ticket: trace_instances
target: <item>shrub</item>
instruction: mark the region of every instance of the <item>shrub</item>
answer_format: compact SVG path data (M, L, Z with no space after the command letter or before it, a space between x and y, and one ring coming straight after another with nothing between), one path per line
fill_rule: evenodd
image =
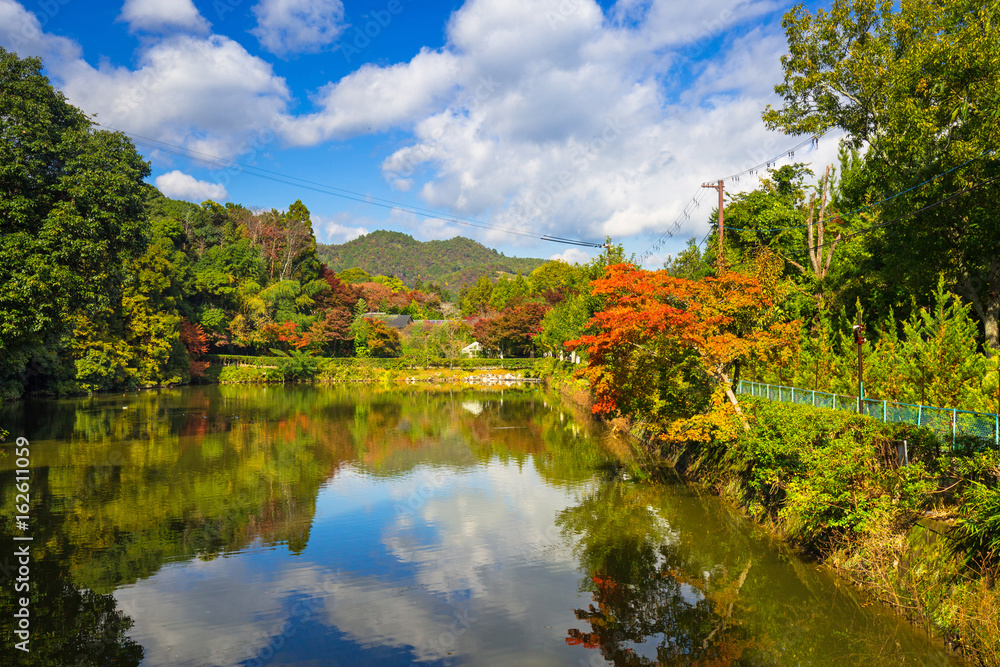
M284 374L281 369L275 368L266 368L255 366L224 366L219 373L219 382L224 384L229 383L237 383L241 384L283 382L284 380Z

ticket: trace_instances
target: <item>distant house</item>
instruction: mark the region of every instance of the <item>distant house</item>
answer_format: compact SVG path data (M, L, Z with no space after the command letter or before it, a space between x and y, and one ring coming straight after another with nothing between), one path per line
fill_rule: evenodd
M383 313L370 312L363 314L365 318L378 320L384 323L389 327L394 329L401 330L409 324L413 322L413 317L407 314L399 315L394 315Z
M482 346L478 341L474 341L474 342L467 346L462 349L461 352L464 355L471 358L480 356L482 352Z

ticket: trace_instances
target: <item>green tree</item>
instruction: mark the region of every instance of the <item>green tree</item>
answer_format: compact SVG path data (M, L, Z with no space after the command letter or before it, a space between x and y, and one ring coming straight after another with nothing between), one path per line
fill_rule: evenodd
M895 304L905 307L910 294L930 294L940 273L971 304L982 323L986 340L993 349L1000 346L1000 207L994 188L981 186L1000 176L1000 162L986 156L1000 142L1000 63L995 45L1000 41L999 5L971 0L946 0L930 3L919 0L835 0L830 10L812 13L800 4L784 17L789 53L782 58L785 79L774 90L785 99L781 109L767 108L763 116L767 126L792 134L820 134L834 127L847 132L846 143L853 148L866 147L864 161L871 192L885 196L912 188L933 177L937 179L882 204L880 216L886 226L866 235L872 254L881 258L882 283L896 290ZM919 210L917 216L895 220Z
M398 293L406 290L406 286L399 278L392 276L388 276L378 275L370 281L373 282L384 285L390 289L394 293Z
M62 366L54 360L53 351L65 350L73 319L120 308L126 267L146 249L143 181L150 169L124 134L95 130L83 112L69 104L42 74L41 60L21 57L0 48L0 283L4 286L0 293L0 396L18 395L26 386L41 389Z
M369 356L368 339L369 323L371 320L365 317L368 307L365 299L358 299L354 306L353 315L353 320L350 329L351 338L353 338L354 344L354 352L356 356L361 357Z
M564 351L564 344L568 341L580 338L586 331L587 323L593 315L590 304L594 299L588 294L575 294L559 303L546 313L541 324L541 332L536 340L542 348L556 356Z
M714 269L707 257L707 252L703 253L697 240L693 238L688 240L688 242L684 249L675 256L669 257L663 268L670 276L692 280L698 280L714 274Z
M372 276L365 271L359 268L349 268L335 275L342 281L347 284L353 284L371 282Z
M475 285L468 289L461 301L461 311L464 316L470 316L480 314L485 312L489 309L494 287L492 282L487 277L483 276L476 281Z
M540 295L551 291L563 293L576 286L581 282L582 272L580 268L561 260L551 260L531 272L528 279L531 287L531 294Z
M505 276L501 276L497 283L493 287L489 301L489 305L491 309L498 312L503 310L509 305L513 305L518 303L528 296L530 292L530 286L526 280L519 274L514 280L510 279Z

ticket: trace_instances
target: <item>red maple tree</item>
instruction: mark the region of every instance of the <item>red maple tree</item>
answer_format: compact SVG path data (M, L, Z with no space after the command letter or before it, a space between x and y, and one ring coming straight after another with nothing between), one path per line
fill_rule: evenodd
M571 349L586 348L590 361L581 374L589 380L595 399L592 412L605 415L662 416L670 401L681 402L691 386L706 386L728 398L733 410L739 413L739 404L732 390L733 375L744 360L764 357L795 340L798 325L784 317L779 304L782 291L772 257L763 254L748 273L734 271L696 281L671 276L665 271L646 271L627 263L608 267L604 277L591 283L593 294L603 298L607 307L594 315L589 324L596 333L567 343Z

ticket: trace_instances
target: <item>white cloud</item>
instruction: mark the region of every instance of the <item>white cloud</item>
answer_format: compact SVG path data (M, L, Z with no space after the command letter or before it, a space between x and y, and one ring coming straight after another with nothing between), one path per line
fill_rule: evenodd
M311 145L331 139L342 139L357 135L375 132L410 123L427 112L453 88L458 74L458 61L453 55L424 49L409 62L384 68L367 65L320 90L314 100L323 111L297 118L289 124L283 134L293 145Z
M267 50L281 57L291 54L319 52L335 42L343 29L344 9L341 0L262 0L252 10L259 24L251 32Z
M321 243L334 244L342 244L371 232L364 224L349 224L359 222L358 218L353 218L347 214L342 214L329 218L317 215L312 216L314 230ZM371 226L371 221L365 220L364 222Z
M535 236L545 233L600 242L608 233L616 240L654 238L672 223L703 182L736 172L769 158L796 141L765 131L759 115L765 105L777 101L771 86L780 79L780 56L786 48L776 20L754 29L760 18L781 9L779 0L712 0L687 4L664 0L621 0L605 14L593 0L467 0L448 21L446 43L439 49L424 48L408 61L380 66L369 64L315 91L311 113L290 116L291 93L270 65L228 38L178 35L142 46L136 69L85 63L73 41L42 33L37 19L12 0L0 0L0 43L21 44L26 54L45 55L48 70L70 99L108 125L203 152L252 161L257 149L277 138L298 147L400 129L407 135L382 161L383 178L398 190L416 193L426 205ZM276 53L295 53L328 47L344 27L341 0L318 5L291 0L262 0L254 9L259 22L255 34ZM522 238L394 212L389 221L409 227L419 238L446 238L460 232L491 245L529 242ZM674 236L679 248L688 236L705 233L710 202L697 209ZM337 219L329 235L345 239L358 229L375 227ZM798 161L831 154L834 140L826 140L818 155L795 156ZM726 190L752 187L756 182L745 179Z
M118 20L127 22L132 31L160 32L182 30L203 34L209 31L210 25L198 11L191 0L126 0Z
M631 7L622 5L607 18L593 1L470 0L450 18L446 47L435 51L425 49L408 62L385 66L369 65L323 88L314 99L321 110L288 123L285 137L301 146L394 128L411 129L413 140L383 160L383 177L399 191L415 189L426 204L531 235L551 233L590 241L659 232L672 222L700 182L731 173L766 146L788 140L765 132L758 114L774 97L770 87L777 80L784 43L776 31L750 31L729 40L720 57L701 62L701 43L778 7L773 0L714 1L705 7L659 1ZM443 221L408 221L425 236L441 237L453 227ZM682 63L695 76L674 91L666 74L672 63ZM512 237L502 231L479 234L485 243L510 243ZM678 235L693 233L705 225L700 217L689 220Z
M193 177L178 170L175 170L158 176L155 180L155 185L167 197L199 203L209 199L216 201L223 201L229 197L225 187L221 184L198 180Z
M271 65L251 55L236 42L225 37L214 35L207 38L179 36L155 43L142 52L137 70L103 64L96 69L81 59L49 67L63 83L61 87L72 103L92 113L105 125L212 155L227 157L251 152L272 141L283 123L290 95L284 80L274 74Z
M553 260L560 260L572 264L578 263L583 264L589 262L592 258L592 254L575 247L570 247L562 252L551 255L548 259Z
M42 56L48 75L69 100L105 126L225 158L254 153L277 138L288 120L287 111L291 95L283 78L276 76L270 64L248 53L240 44L224 36L175 35L143 42L136 69L115 66L104 61L96 68L83 59L79 44L69 39L42 32L40 19L14 0L0 0L0 44L22 56ZM166 153L153 150L151 154L156 161L170 160ZM148 5L127 3L125 10L134 5L138 10Z
M34 56L47 58L46 65L50 64L47 60L60 61L68 61L80 57L81 52L79 46L69 39L44 33L40 22L36 15L28 11L19 3L12 0L0 0L0 42L6 49L15 51L20 57Z
M514 633L531 646L540 647L536 664L566 664L569 653L562 641L551 641L561 630L545 629L536 619L574 620L566 600L572 601L580 578L579 563L553 519L588 491L589 483L560 485L539 475L538 464L530 459L522 464L495 462L467 469L418 467L407 473L381 479L347 469L317 494L313 534L336 534L343 522L373 509L387 508L395 516L371 527L384 555L407 565L401 577L396 569L374 574L352 561L348 571L336 566L349 560L315 543L294 558L279 548L263 567L259 551L253 549L206 561L194 560L163 566L157 573L113 592L120 608L141 610L129 635L142 645L149 664L238 665L264 658L281 645L304 641L303 622L340 633L360 647L384 646L408 652L412 662L441 661L450 650L459 662L468 656L477 663L500 664L509 653L509 637ZM461 432L443 434L441 442L452 456L465 445ZM191 621L191 608L199 609L199 619ZM416 507L408 503L411 498L423 499ZM529 575L544 568L545 577ZM392 511L406 505L413 512Z

